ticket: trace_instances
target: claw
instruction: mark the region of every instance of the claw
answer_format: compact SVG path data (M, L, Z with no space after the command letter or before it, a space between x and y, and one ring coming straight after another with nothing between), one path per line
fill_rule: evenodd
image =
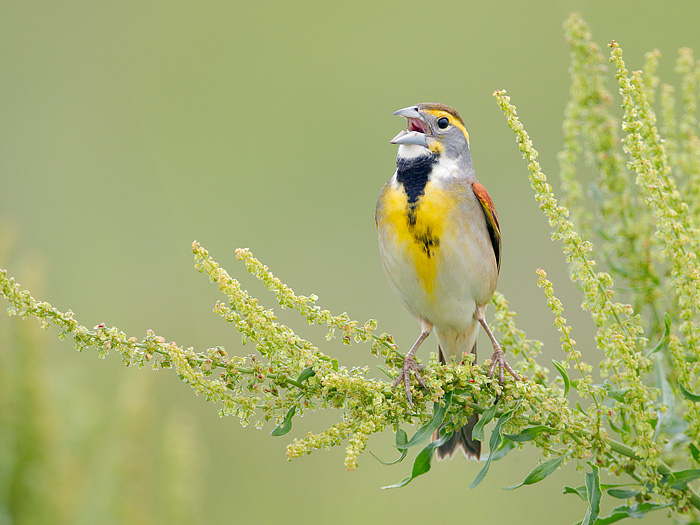
M492 378L497 367L498 368L499 374L499 384L503 387L505 380L505 370L517 381L522 380L519 376L507 362L505 358L505 355L490 329L483 316L483 309L477 311L478 314L477 319L484 329L489 337L494 349L491 359L491 364L489 368L488 377Z
M489 369L488 376L490 379L494 374L496 368L498 368L499 376L499 384L503 386L505 379L505 370L517 381L521 380L519 376L508 363L505 358L505 355L500 346L494 347L494 352L491 358L491 364Z
M417 363L411 355L407 355L403 362L402 368L394 382L393 389L395 389L403 381L407 399L410 407L413 408L412 396L410 386L410 376L412 371L417 381L422 387L428 389L420 373L425 367L425 365Z

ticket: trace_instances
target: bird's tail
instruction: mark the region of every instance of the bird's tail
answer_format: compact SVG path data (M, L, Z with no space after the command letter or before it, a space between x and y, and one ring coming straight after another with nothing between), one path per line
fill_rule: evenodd
M466 458L479 460L481 455L481 442L473 439L472 434L473 429L478 421L478 414L474 413L469 418L466 424L461 428L453 433L447 441L436 449L438 461L449 457L450 459L461 449ZM438 354L441 363L445 364L445 359L439 346L438 347ZM439 430L433 434L432 439L435 440L439 438ZM476 353L476 342L471 352Z
M449 457L450 459L461 449L466 458L479 460L481 455L481 442L472 439L472 431L478 420L478 414L473 414L462 428L454 432L450 438L442 445L437 448L437 459L442 460ZM437 431L432 439L438 439Z

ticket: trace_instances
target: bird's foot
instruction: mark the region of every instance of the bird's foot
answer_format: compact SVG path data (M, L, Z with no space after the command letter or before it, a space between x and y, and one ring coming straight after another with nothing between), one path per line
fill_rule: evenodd
M420 373L425 368L425 364L418 364L413 357L409 354L404 359L402 367L393 385L393 390L402 382L404 385L406 396L410 407L413 408L412 396L410 386L410 381L411 371L415 375L416 379L421 386L427 389L427 387Z
M507 362L503 351L499 346L494 348L494 352L491 358L491 362L488 374L489 378L493 377L495 371L498 369L499 384L503 386L505 379L505 370L517 381L521 379L519 376Z

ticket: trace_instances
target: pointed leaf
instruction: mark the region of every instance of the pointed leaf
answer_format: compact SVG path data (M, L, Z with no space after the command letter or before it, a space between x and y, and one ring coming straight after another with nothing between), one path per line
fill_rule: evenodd
M700 463L700 450L695 444L691 443L690 445L690 449L692 456L696 462Z
M620 506L615 508L609 516L597 519L594 525L608 525L627 518L642 518L646 513L657 510L669 507L672 503L664 504L643 503L630 506Z
M504 437L501 444L499 446L491 455L492 462L498 460L502 458L515 448L515 443Z
M620 499L629 499L634 497L640 494L640 491L635 489L610 489L606 492L611 496Z
M406 432L402 429L398 428L396 432L395 443L398 449L401 446L406 444L408 440Z
M381 487L384 489L400 488L406 485L416 477L430 471L434 449L442 445L448 440L450 436L446 435L438 439L431 442L423 448L415 458L411 474L398 483L392 485Z
M569 391L570 390L571 382L567 373L563 365L555 360L552 360L552 363L562 376L564 384L564 396L565 398Z
M670 484L673 489L684 490L689 482L700 478L700 469L686 469L664 475L662 479L664 483Z
M607 490L613 488L627 487L631 485L632 484L606 484L602 483L600 484L601 490Z
M600 484L601 490L607 490L610 495L614 495L614 497L620 497L624 491L619 489L619 487L625 487L630 485L628 484ZM563 492L565 494L575 494L585 501L587 501L587 491L586 486L582 486L576 487L565 486ZM639 491L633 490L635 491L630 490L629 492L639 493ZM613 494L616 490L618 495Z
M407 455L408 450L402 450L400 456L396 460L390 461L383 461L380 457L370 450L369 453L380 463L385 466L389 466L394 465L403 461Z
M503 490L513 490L525 485L530 485L541 481L555 471L563 461L565 457L556 457L558 458L553 458L535 467L526 477L521 483L507 487L504 487Z
M674 423L676 410L676 396L667 378L668 376L666 367L664 354L657 354L653 356L654 365L653 368L656 385L660 392L660 397L656 403L656 406L662 405L666 407L666 410L657 409L657 424L655 428L657 438L659 432Z
M621 435L623 433L621 429L615 425L615 423L611 420L613 419L608 418L608 423L612 430Z
M664 317L664 332L659 342L647 353L647 357L657 352L663 348L668 342L670 335L671 322L671 318L669 314L665 312Z
M291 431L292 427L292 419L294 415L296 410L296 406L292 406L288 411L284 419L281 424L274 428L271 433L272 436L281 436L285 435Z
M626 392L630 389L628 389L622 392L608 388L607 395L616 401L623 403L625 402L625 396Z
M471 489L476 488L484 479L490 467L491 462L494 456L493 452L497 450L502 440L501 428L511 417L515 410L515 408L500 416L495 426L489 441L489 455L484 465L468 488Z
M661 509L670 507L672 503L663 504L645 503L635 504L631 506L627 507L629 517L638 519L643 517L649 512Z
M401 453L398 459L390 462L386 462L380 458L371 451L370 450L370 454L378 461L383 465L388 466L396 464L404 460L407 454L407 448L402 448L404 449L400 449ZM407 434L403 429L399 428L396 433L396 445L398 449L400 445L404 445L407 441Z
M378 369L384 373L387 377L393 380L395 378L394 377L389 371L386 366L382 365L377 365L377 369Z
M397 443L396 447L401 450L422 444L431 437L434 432L438 429L443 422L446 413L451 403L452 392L449 392L443 397L444 401L444 405L442 405L438 402L434 403L433 415L429 421L420 428L408 442L400 445Z
M485 425L491 421L495 415L497 410L497 403L486 409L472 430L472 439L482 442L484 441L484 429Z
M700 395L693 393L688 390L679 382L678 383L679 389L680 389L683 396L687 399L695 403L700 402Z
M600 502L602 494L599 477L599 467L590 463L592 470L585 474L585 482L587 499L589 506L586 515L581 525L593 525L598 517L600 512Z
M580 486L575 488L569 486L565 486L563 490L563 494L573 494L578 495L584 502L587 499L585 486Z
M623 431L622 435L625 435L630 433L631 432L631 428L627 417L623 411L620 415L622 419L622 431Z
M541 434L545 432L554 433L558 433L559 431L555 429L545 425L538 425L524 429L518 434L515 435L507 434L503 436L509 440L520 443L529 441L537 437Z
M308 367L301 371L301 372L296 381L300 383L311 377L315 375L315 374L314 370L310 367Z

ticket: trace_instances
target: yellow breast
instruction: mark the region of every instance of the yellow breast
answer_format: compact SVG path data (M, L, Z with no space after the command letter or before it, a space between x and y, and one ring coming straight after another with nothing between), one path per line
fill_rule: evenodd
M389 245L384 248L391 251L395 257L403 260L412 267L421 287L428 296L432 295L435 285L436 273L441 257L441 239L451 228L447 220L454 205L454 200L443 190L428 182L424 189L424 193L415 202L411 203L401 185L391 185L386 188L381 205L381 212L378 218L378 228L384 229L383 236Z

